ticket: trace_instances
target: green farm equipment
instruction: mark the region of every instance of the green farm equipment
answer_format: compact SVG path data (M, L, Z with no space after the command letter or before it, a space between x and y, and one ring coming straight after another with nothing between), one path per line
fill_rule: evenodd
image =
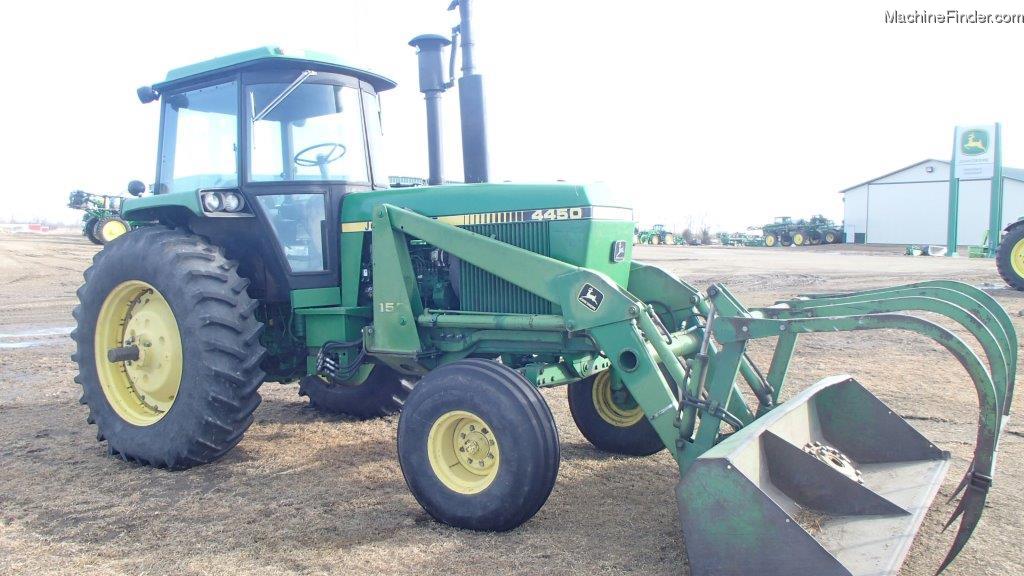
M722 284L700 291L663 270L632 260L633 212L622 199L595 185L488 183L481 79L472 66L468 0L459 0L463 76L458 80L466 184L441 185L439 98L455 81L443 73L446 37L417 36L421 89L426 95L430 176L426 185L391 189L379 171L379 95L395 83L324 54L257 49L173 70L163 82L138 90L142 102L161 102L161 155L153 193L124 201L124 217L149 223L104 246L86 273L75 314L75 360L88 416L111 455L159 468L180 469L214 461L236 446L252 422L263 382L300 380L300 391L318 408L366 418L398 411L397 454L408 489L433 518L456 527L489 531L511 530L533 517L552 491L560 461L558 429L539 389L565 385L572 417L584 436L598 449L636 457L667 450L678 466L677 502L692 574L895 574L951 462L949 457L848 375L825 379L782 402L788 367L798 340L841 331L904 330L931 338L965 366L979 401L977 443L954 518L964 517L944 566L957 555L978 523L993 476L997 442L1011 402L1019 342L1007 314L989 295L967 284L937 281L863 292L800 297L763 308L746 308ZM775 343L771 364L759 367L746 352L754 339ZM956 334L933 322L940 316L959 326ZM968 333L980 346L981 356L964 342Z
M821 215L816 215L807 220L801 219L794 222L791 217L776 217L773 223L762 226L763 242L765 246L772 247L779 245L786 246L795 245L799 246L808 245L843 243L845 236L841 226L836 226L833 221Z
M745 233L727 233L723 232L718 234L720 244L724 246L741 246L752 247L764 245L764 237L760 235L749 234Z
M129 231L133 225L121 217L121 209L124 198L120 196L90 194L80 190L70 192L68 207L84 211L82 218L82 234L95 244L105 244Z
M651 229L638 231L635 235L635 243L646 245L676 245L678 239L674 233L667 230L663 224L654 224Z

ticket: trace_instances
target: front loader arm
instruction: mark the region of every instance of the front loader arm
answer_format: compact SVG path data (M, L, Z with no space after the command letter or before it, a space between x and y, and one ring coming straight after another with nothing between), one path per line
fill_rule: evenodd
M545 317L556 332L589 337L614 370L676 460L682 475L680 488L703 485L705 501L714 508L723 506L718 486L694 479L731 453L741 454L751 442L769 442L763 457L780 458L809 473L790 477L778 470L780 485L798 508L810 505L800 484L819 479L872 498L869 493L822 469L810 452L836 449L820 443L808 444L800 451L798 440L778 440L790 421L814 404L821 410L837 397L849 397L865 406L875 406L874 418L900 420L901 434L916 437L906 424L854 382L824 381L783 405L777 402L799 335L836 331L907 330L930 338L952 353L970 376L978 398L980 414L974 460L959 490L968 489L949 522L964 515L956 539L942 566L947 566L965 545L980 517L993 472L999 435L1012 398L1017 358L1017 337L1005 312L991 297L972 287L945 281L920 283L892 289L798 298L763 309L746 310L722 285L712 285L705 295L663 271L636 263L628 291L598 272L578 267L386 204L374 209L374 333L406 334L402 348L409 355L428 353L419 339L416 319L400 311L417 307L405 236L420 239L559 306L562 316ZM981 344L988 366L955 334L928 320L898 313L909 309L946 316L967 330ZM777 338L774 356L766 375L745 354L750 339ZM711 528L701 500L689 501L679 492L680 512L687 527ZM718 546L710 539L699 565L724 567L738 558L725 542ZM469 322L472 315L455 311L432 312L426 316L447 322ZM758 402L756 410L747 406L737 384L744 380ZM948 457L921 437L928 461ZM898 562L910 542L891 547L887 562ZM782 567L795 560L782 555L767 573L783 574ZM937 464L928 472L936 489L946 466ZM842 416L834 424L849 438L850 419ZM755 456L744 456L725 469L738 471ZM915 497L926 506L935 493L925 490ZM779 526L770 520L758 534L775 532ZM912 524L924 516L920 507L912 515ZM792 508L777 512L792 521ZM767 477L750 474L755 485ZM497 324L498 318L472 320ZM794 407L793 402L807 402L809 407ZM724 422L733 432L722 432Z

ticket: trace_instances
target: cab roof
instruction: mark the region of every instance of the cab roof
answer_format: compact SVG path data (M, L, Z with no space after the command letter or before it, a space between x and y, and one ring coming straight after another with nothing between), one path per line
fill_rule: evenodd
M292 64L300 67L311 68L319 71L334 72L353 76L370 84L378 92L394 88L397 84L390 79L362 69L354 67L333 55L320 52L304 50L287 50L277 46L265 46L219 57L170 70L163 81L152 87L161 92L223 73L252 68Z

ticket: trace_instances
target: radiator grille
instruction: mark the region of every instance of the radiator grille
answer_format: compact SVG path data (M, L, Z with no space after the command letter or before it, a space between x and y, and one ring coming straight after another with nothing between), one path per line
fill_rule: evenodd
M463 262L460 266L460 301L462 310L484 312L534 314L552 314L552 304L547 301L473 265ZM487 224L466 226L465 229L542 255L550 255L549 222L518 222L517 223Z

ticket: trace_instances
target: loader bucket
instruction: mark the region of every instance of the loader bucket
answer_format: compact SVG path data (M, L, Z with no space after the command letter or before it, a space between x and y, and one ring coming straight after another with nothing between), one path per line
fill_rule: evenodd
M822 380L699 456L677 485L677 500L692 575L732 574L846 576L895 574L912 544L913 538L948 469L949 457L852 378L843 375Z

